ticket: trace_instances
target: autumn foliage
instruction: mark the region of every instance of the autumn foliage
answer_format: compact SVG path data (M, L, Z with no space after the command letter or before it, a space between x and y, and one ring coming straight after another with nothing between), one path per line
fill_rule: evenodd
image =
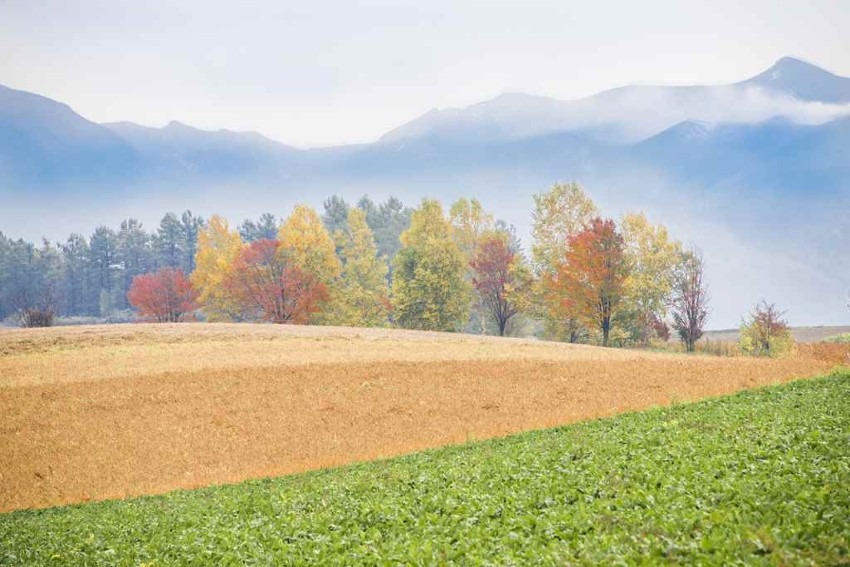
M779 356L790 351L793 346L793 339L790 328L783 312L778 309L776 305L763 300L753 308L749 317L743 323L741 329L741 349L746 353L758 356Z
M498 233L484 238L476 248L470 263L473 273L473 286L482 303L496 322L498 326L500 336L504 336L508 322L519 314L521 305L520 295L524 293L530 285L530 277L519 267L517 253L512 250L506 237Z
M319 311L320 303L328 298L327 286L314 276L303 270L293 262L288 252L282 248L278 240L263 239L251 243L241 250L223 283L228 295L246 316L258 317L279 324L305 324L311 315Z
M624 282L628 274L627 265L624 259L624 242L622 237L617 231L614 221L595 218L586 229L569 239L566 260L562 265L556 282L563 288L566 308L575 318L591 329L601 331L603 347L608 345L613 320L619 309L623 298Z
M180 269L164 268L156 272L136 276L133 280L127 296L130 304L144 316L152 318L159 322L181 322L198 307L197 303L198 293Z
M619 223L600 217L595 204L579 185L557 185L535 197L530 255L526 255L514 229L503 220L495 220L476 199L458 199L446 214L440 201L425 198L417 209L404 209L398 201L382 213L366 198L352 208L339 196L326 201L324 216L305 204L297 205L276 229L276 215L264 214L259 224L247 220L237 231L217 214L199 225L191 282L181 281L184 304L175 306L171 290L177 283L141 277L130 299L145 316L163 320L179 320L198 303L206 320L269 321L276 323L370 327L393 326L412 329L476 333L523 334L538 328L544 337L573 342L599 342L605 346L649 345L651 341L667 341L673 329L689 350L693 350L709 315L700 255L683 250L681 243L670 238L665 226L652 224L642 213L626 214Z

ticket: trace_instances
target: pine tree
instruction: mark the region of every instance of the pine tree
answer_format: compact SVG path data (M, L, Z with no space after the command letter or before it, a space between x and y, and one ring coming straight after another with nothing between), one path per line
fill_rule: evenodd
M104 226L99 226L91 236L89 244L90 262L96 284L97 310L99 315L103 317L110 315L121 302L117 296L120 292L118 285L120 273L120 266L117 259L118 238L113 230Z
M119 298L119 306L123 308L130 307L126 295L132 284L134 277L146 273L152 269L153 265L152 251L150 245L150 237L144 230L140 222L131 218L122 222L117 236L116 255L116 261L121 265L122 283Z
M156 254L156 263L158 267L169 267L176 268L181 267L183 261L185 257L185 243L183 226L177 216L173 213L167 213L161 221L154 238L154 247Z

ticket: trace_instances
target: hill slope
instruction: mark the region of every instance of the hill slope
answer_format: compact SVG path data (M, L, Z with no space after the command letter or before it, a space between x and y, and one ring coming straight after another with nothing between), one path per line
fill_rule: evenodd
M286 564L577 564L664 563L716 565L733 564L839 564L846 562L850 532L845 518L850 502L849 446L845 437L850 424L850 375L844 374L701 402L412 455L408 457L291 477L127 501L0 515L0 562L11 565L61 562L125 564L182 562Z
M778 360L740 359L660 354L535 341L402 331L211 323L207 324L135 325L0 331L0 449L6 458L0 482L0 510L53 506L95 499L118 498L303 471L567 423L688 399L697 399L823 372L829 365L806 355Z

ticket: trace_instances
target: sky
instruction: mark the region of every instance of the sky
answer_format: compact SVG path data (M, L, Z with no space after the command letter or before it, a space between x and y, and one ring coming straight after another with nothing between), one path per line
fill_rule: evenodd
M159 127L174 119L204 129L250 130L301 148L373 141L384 133L434 108L465 106L507 92L523 92L565 99L579 98L625 84L715 84L735 82L757 74L786 54L807 60L840 75L850 76L850 3L846 0L816 0L778 4L775 0L641 1L478 2L435 0L427 2L274 1L160 0L0 0L0 84L45 95L65 103L95 122L128 121Z

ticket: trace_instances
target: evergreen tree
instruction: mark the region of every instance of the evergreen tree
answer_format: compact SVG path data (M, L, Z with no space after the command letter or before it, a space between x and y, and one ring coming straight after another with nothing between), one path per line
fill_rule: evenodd
M333 235L338 231L343 231L347 228L348 216L350 207L346 201L337 195L334 195L324 201L323 205L324 209L322 216L322 221L329 234Z
M91 237L89 243L90 263L93 271L93 275L96 285L98 312L101 316L109 315L117 304L116 297L117 284L119 280L119 266L117 262L117 253L118 241L116 233L108 227L100 226L95 231Z
M177 268L181 266L185 257L185 242L183 225L175 213L167 213L161 221L154 239L154 247L156 255L156 263L158 267L168 267Z
M204 225L204 218L193 215L190 210L186 210L181 216L181 220L183 247L183 255L181 263L182 270L186 274L191 274L195 268L195 257L197 252L199 231Z
M82 315L97 315L97 295L94 291L96 287L93 281L90 259L90 251L88 241L81 234L71 234L65 243L60 246L62 270L61 276L62 302L60 313L67 316Z
M275 216L270 213L263 213L257 222L247 219L239 226L238 231L244 242L249 243L264 239L273 240L277 238L277 233L279 229L279 224Z
M357 208L363 210L366 216L366 221L374 236L379 256L385 256L390 266L390 272L387 277L391 279L395 256L401 247L400 236L410 226L412 209L405 207L401 201L394 197L390 197L380 205L376 205L368 196L364 196L357 204Z
M129 305L126 295L130 288L134 277L145 273L151 270L153 265L152 251L150 245L150 236L146 233L138 220L131 218L122 222L117 236L116 259L120 265L120 269L122 281L120 293L118 298L118 306L128 309Z

